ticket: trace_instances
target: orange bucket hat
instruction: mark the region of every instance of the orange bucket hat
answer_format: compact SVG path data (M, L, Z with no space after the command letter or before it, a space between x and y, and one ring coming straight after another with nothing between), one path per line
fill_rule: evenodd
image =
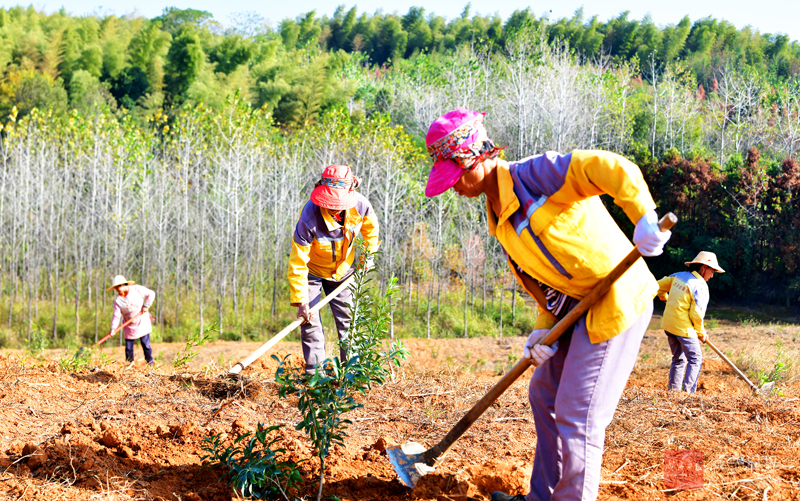
M356 189L361 183L361 179L353 175L349 166L341 165L330 165L323 170L320 180L315 183L315 187L310 196L310 200L317 205L321 207L333 210L343 210L351 208L356 205Z

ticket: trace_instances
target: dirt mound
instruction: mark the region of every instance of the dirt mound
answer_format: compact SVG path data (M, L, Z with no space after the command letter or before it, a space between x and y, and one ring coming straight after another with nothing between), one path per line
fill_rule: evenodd
M169 379L195 388L202 395L213 400L222 400L240 396L246 399L256 399L264 390L262 382L254 379L239 375L222 376L212 379L189 374L180 374L169 377Z
M531 471L531 465L519 460L513 461L507 461L491 460L485 464L478 467L471 467L467 469L473 482L479 491L485 493L490 493L498 490L507 493L517 494L518 493L527 493Z

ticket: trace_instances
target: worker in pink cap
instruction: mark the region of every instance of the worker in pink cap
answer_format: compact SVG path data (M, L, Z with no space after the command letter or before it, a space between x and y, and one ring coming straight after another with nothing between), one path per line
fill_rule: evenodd
M325 168L301 213L294 232L288 271L291 305L298 307L298 318L303 318L305 322L301 327L301 336L306 372L313 373L316 365L326 359L323 328L320 316L309 313L310 308L320 301L322 289L328 295L353 273L352 265L355 254L355 240L359 232L365 241L370 255L378 251L379 243L379 229L376 215L369 201L356 190L362 181L353 175L349 166L332 165ZM329 302L341 344L345 339L351 323L351 293L349 287ZM345 350L340 348L340 358L345 359Z
M534 328L521 353L537 367L529 384L529 400L535 420L537 438L529 493L513 495L495 491L492 501L595 500L598 492L605 434L638 355L639 345L649 323L658 286L643 260L638 260L580 320L551 347L537 342L630 252L632 245L607 211L598 195L609 194L635 225L633 240L644 256L659 256L671 233L659 231L655 205L638 167L623 157L610 152L577 150L566 154L548 152L511 163L497 157L500 149L487 135L483 114L460 108L436 118L426 137L427 149L434 162L424 193L431 198L451 188L461 195L473 198L485 193L489 231L502 244L511 270L529 293L541 288L547 304L541 304Z

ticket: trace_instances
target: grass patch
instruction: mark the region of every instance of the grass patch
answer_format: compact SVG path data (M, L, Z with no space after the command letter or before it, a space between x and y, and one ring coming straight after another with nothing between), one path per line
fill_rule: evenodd
M784 384L790 384L800 380L800 364L795 363L800 355L800 347L794 346L786 347L781 339L774 342L751 345L742 348L734 357L734 362L742 371L747 373L751 380L758 385L773 381Z

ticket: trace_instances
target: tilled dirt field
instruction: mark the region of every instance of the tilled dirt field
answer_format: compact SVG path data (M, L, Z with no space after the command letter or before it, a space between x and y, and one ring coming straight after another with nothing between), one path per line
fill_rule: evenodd
M239 382L216 379L220 363L245 355L259 345L225 342L203 348L190 371L176 376L168 364L151 371L140 364L128 367L117 360L101 368L73 373L59 372L56 362L31 360L16 352L0 356L0 498L52 500L229 500L238 498L226 485L217 481L219 472L201 467L203 438L223 431L230 440L260 424L283 424L283 444L295 460L312 459L302 465L306 481L296 496L311 499L315 492L318 466L305 435L293 429L299 418L294 401L279 399L272 377L276 364L266 357L256 362ZM635 370L607 435L599 499L800 499L800 384L791 380L780 385L783 395L764 399L753 398L745 385L708 351L697 396L665 391L669 353L663 333L649 330ZM324 494L346 500L485 500L493 489L525 494L536 438L527 400L527 378L514 384L450 450L435 473L425 476L413 491L401 486L383 451L384 446L412 440L430 447L490 388L520 350L523 338L462 340L405 340L412 355L393 381L359 398L364 407L351 413L346 448L334 447L329 459ZM713 332L715 342L729 350L754 349L782 341L782 349L797 349L799 328L791 327L774 330L721 326ZM664 484L664 454L669 449L697 449L703 452L704 488L689 490L669 490ZM299 344L282 343L274 351L299 362ZM180 346L153 345L168 361ZM105 350L121 358L120 348Z

